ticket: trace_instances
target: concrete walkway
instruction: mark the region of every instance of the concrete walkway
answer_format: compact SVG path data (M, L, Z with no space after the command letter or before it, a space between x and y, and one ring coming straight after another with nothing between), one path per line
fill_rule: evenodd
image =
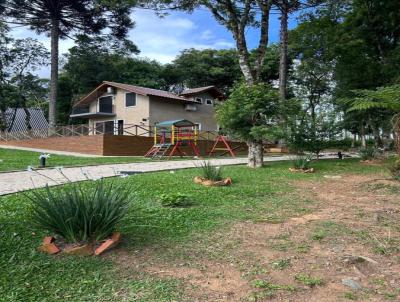
M68 182L67 178L73 182L85 180L87 177L91 179L96 179L108 177L112 177L124 172L148 172L174 170L197 167L203 162L200 160L183 160L181 161L168 161L140 163L118 164L93 166L89 166L81 168L76 167L64 168L60 171L56 169L48 169L36 171L27 171L4 173L0 173L0 195L4 195L32 189L46 186L47 185L52 186ZM211 164L219 166L245 164L247 163L247 158L230 158L226 159L214 159L210 160ZM265 162L289 160L290 156L277 156L275 157L266 157Z

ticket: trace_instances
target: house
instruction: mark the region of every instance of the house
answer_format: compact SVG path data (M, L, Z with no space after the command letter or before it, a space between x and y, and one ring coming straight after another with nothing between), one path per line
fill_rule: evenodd
M30 130L40 130L48 128L48 123L46 119L45 115L42 109L38 108L8 108L3 112L0 111L0 123L4 129L8 132L20 132Z
M70 117L74 118L87 119L90 127L94 129L103 129L103 133L121 134L132 125L139 125L144 129L148 129L158 123L167 120L177 120L184 119L189 120L198 125L200 130L217 130L218 126L215 116L215 107L216 103L224 99L223 93L213 86L204 87L186 90L180 94L132 85L105 81L93 91L78 101L74 106L74 110Z

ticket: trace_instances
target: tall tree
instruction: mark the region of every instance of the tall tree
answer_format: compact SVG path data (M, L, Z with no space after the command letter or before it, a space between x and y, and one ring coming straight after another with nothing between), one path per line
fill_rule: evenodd
M271 8L273 4L273 0L227 0L223 1L213 0L169 0L159 1L155 0L146 2L156 4L158 8L165 6L171 8L171 7L188 10L192 10L198 6L202 6L207 8L218 22L230 31L236 43L239 65L247 85L252 86L258 83L261 78L261 74L265 61L265 56L269 39L269 21ZM249 160L248 165L251 167L258 167L262 166L263 160L263 153L257 152L262 146L262 141L258 140L248 141L249 149ZM258 45L255 50L255 54L251 61L251 53L248 47L248 40L246 36L246 30L251 27L259 29L259 40Z
M46 90L42 81L31 73L41 67L47 65L48 59L48 52L42 44L35 40L30 38L22 39L13 39L9 37L8 38L4 32L0 34L0 39L2 43L0 47L0 109L2 116L2 121L3 130L11 129L15 120L16 110L15 109L10 123L5 124L5 113L8 108L21 108L26 109L30 100L35 99L45 99L45 94ZM29 115L27 115L27 120L29 119Z
M47 34L51 40L51 70L50 89L49 120L50 126L56 126L56 112L57 90L59 59L59 40L65 38L70 37L70 35L83 32L87 34L97 34L101 33L103 29L110 28L111 34L119 38L124 38L133 24L129 16L132 1L82 0L6 0L1 4L0 11L4 10L9 22L30 27L34 31Z

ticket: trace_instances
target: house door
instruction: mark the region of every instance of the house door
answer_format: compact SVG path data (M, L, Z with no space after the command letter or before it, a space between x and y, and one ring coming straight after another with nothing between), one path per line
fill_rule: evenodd
M114 134L114 121L108 121L104 122L100 122L96 123L96 134Z
M124 135L124 121L122 120L118 120L118 135Z

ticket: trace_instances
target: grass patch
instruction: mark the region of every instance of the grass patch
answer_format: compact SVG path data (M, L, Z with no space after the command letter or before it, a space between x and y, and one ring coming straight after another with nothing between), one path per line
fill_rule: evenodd
M150 161L149 159L142 157L80 157L52 154L47 160L46 163L48 167L65 166L63 167L73 166L92 165L124 163L141 162ZM4 149L0 148L0 171L4 171L25 170L29 166L37 168L39 164L39 157L41 153L29 151L10 149Z
M193 176L199 175L199 169L178 170L174 174L164 172L140 174L117 180L120 185L132 188L136 193L118 230L122 232L124 240L120 247L126 253L142 252L147 248L156 254L159 258L164 256L166 250L179 250L181 246L189 246L193 250L201 248L202 242L213 232L220 232L234 223L242 221L260 221L268 215L272 215L283 220L300 214L313 205L310 201L299 198L289 183L293 180L302 179L318 179L322 174L342 173L369 173L374 168L362 167L368 171L363 172L356 161L342 161L337 168L338 161L319 161L314 163L318 172L313 175L290 173L288 169L291 163L273 163L264 168L255 170L243 166L225 167L225 173L233 178L234 184L229 187L203 187L192 183ZM0 274L0 283L1 301L137 301L145 302L154 301L185 301L184 286L177 279L162 279L146 275L134 269L122 272L108 257L97 257L81 258L43 255L36 250L46 232L35 227L29 219L32 203L22 194L0 197L0 266L3 270ZM156 198L162 194L177 194L177 192L191 197L197 202L195 207L163 207ZM276 240L281 243L281 248L287 250L291 248L307 250L308 245L298 246L286 236ZM299 278L299 282L316 284L320 282L311 278ZM168 252L168 256L176 259L185 253L181 255ZM279 290L273 285L268 285L271 292ZM201 258L203 250L199 250L197 255ZM91 186L93 182L86 182L86 186Z
M321 278L315 277L311 277L309 274L305 273L300 273L295 276L295 280L301 283L310 287L314 287L316 286L323 285L323 281Z

